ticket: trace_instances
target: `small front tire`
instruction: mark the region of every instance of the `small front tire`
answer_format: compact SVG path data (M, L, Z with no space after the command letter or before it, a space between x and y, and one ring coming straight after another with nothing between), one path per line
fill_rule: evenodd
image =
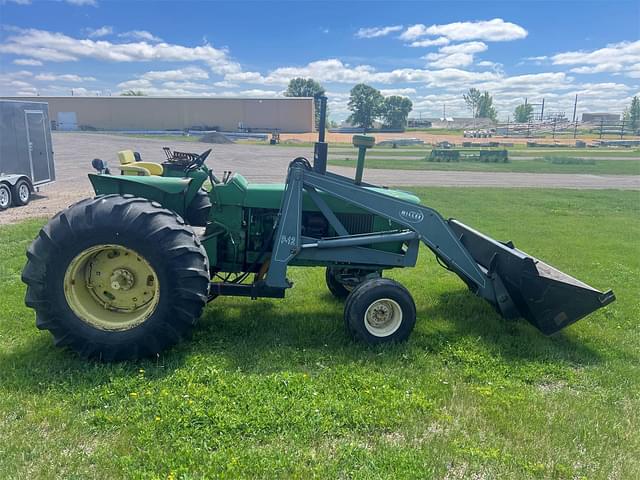
M361 284L352 291L345 304L344 318L347 329L354 339L359 340L371 345L401 342L406 341L414 328L416 320L416 308L412 296L406 288L394 280L380 278L366 281Z

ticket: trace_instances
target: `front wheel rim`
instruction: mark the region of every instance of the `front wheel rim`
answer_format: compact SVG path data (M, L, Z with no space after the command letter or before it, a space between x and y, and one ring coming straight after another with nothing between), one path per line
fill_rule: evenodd
M365 313L364 318L365 329L372 335L378 337L388 337L397 331L401 326L403 318L403 312L401 307L395 300L388 298L384 298L376 300L370 304Z
M160 295L158 278L156 272L146 259L133 250L120 245L104 244L87 248L72 259L66 270L64 278L64 292L67 303L72 311L81 321L100 330L115 331L129 330L145 322L156 310Z

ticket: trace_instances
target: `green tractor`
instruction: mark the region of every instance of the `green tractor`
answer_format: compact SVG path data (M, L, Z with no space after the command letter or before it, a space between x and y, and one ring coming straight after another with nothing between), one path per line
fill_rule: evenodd
M366 150L375 144L372 136L354 136L359 156L354 180L326 171L327 145L321 128L312 163L300 156L290 163L286 184L253 184L237 173L218 178L206 163L211 150L199 155L167 151L167 159L161 165L135 161L134 152L121 152L122 175L112 175L102 160L92 161L97 172L88 175L97 196L79 202L57 214L43 228L29 248L22 278L27 285L26 304L36 311L36 325L51 332L57 345L68 347L85 357L109 361L154 356L189 335L207 303L219 296L282 298L292 285L286 275L288 266L325 267L327 287L334 296L345 299L344 318L348 332L356 339L371 344L405 341L416 323L416 308L410 292L399 283L381 276L385 269L415 266L421 242L431 250L443 266L459 276L473 293L487 300L503 318L523 317L547 335L555 332L616 299L611 291L602 293L506 243L492 239L455 220L445 219L410 193L370 185L362 181ZM321 112L324 117L326 102L323 98Z

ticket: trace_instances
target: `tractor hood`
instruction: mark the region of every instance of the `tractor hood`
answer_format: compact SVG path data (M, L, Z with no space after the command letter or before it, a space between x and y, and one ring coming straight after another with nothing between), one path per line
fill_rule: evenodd
M269 184L249 183L241 174L235 174L224 184L219 184L214 187L215 196L220 203L226 205L234 205L253 208L276 209L280 209L283 193L285 188L285 184ZM377 187L365 187L368 189L399 199L413 203L418 204L421 202L418 197L408 192ZM344 202L337 201L335 198L326 195L325 199L331 207L339 211L345 208ZM303 209L315 209L314 204L305 196L303 202Z

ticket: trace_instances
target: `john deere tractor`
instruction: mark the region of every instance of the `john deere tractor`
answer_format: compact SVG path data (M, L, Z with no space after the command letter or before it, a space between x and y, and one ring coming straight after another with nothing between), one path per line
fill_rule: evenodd
M207 303L220 296L283 298L292 285L287 278L288 266L325 267L327 287L334 296L344 299L345 328L355 339L371 344L406 341L416 323L416 309L410 292L396 281L382 277L386 269L415 266L421 242L433 252L442 266L459 276L472 293L486 299L505 318L523 317L547 335L554 333L616 299L611 291L602 293L506 243L492 239L458 221L445 218L410 193L370 185L363 181L366 148L374 146L374 138L357 134L352 141L360 151L354 180L326 170L327 148L322 128L315 146L313 163L299 156L290 163L285 184L251 184L238 172L218 178L206 163L211 151L195 154L166 151L167 158L162 164L142 161L132 152L120 152L121 175L113 175L102 160L92 161L97 172L88 175L97 196L79 202L57 214L43 228L29 248L22 278L27 285L26 304L35 310L37 327L51 331L57 346L67 346L83 356L109 361L156 355L189 334ZM320 125L324 125L326 99L322 99Z

